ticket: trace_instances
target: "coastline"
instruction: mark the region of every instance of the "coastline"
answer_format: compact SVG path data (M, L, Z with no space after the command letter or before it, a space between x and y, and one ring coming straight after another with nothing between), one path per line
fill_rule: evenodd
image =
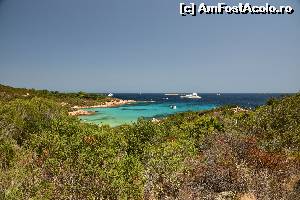
M83 116L86 115L84 116L89 115L93 115L97 112L91 111L79 110L75 110L77 111L72 111L67 113L71 116Z
M74 116L94 115L97 112L91 111L82 110L82 109L91 108L104 108L117 107L122 105L135 103L138 101L132 100L126 100L118 99L116 100L104 102L102 104L90 106L74 106L71 108L76 110L68 112L69 115Z

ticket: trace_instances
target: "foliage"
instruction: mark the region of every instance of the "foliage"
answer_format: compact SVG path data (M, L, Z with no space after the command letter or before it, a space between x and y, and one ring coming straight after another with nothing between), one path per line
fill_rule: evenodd
M35 97L44 98L58 102L70 109L73 106L82 106L97 105L104 102L109 101L114 99L101 94L93 93L86 93L81 91L76 93L63 93L56 91L40 90L20 88L15 88L7 86L1 85L0 83L0 101L6 102L11 101L17 99L30 99Z
M267 105L256 109L255 112L251 112L248 117L244 118L242 121L243 126L245 126L245 130L250 134L254 134L255 136L259 137L261 142L264 147L270 150L281 151L287 151L296 153L300 151L300 94L290 97L283 98L282 100L277 100L273 99L269 101Z
M172 115L158 122L153 122L141 119L131 125L124 125L114 128L83 123L75 117L68 116L66 107L61 105L61 94L55 92L50 94L46 91L37 91L42 96L28 98L16 96L8 100L3 98L0 104L0 199L186 199L190 198L199 199L217 199L225 193L233 198L239 198L243 193L251 192L259 199L292 199L299 194L296 189L300 183L299 175L300 170L299 152L300 148L299 129L300 116L299 104L300 98L299 94L278 100L272 100L266 105L251 111L234 112L230 106L205 112L189 112ZM80 92L78 98L87 98L88 94ZM17 93L21 91L13 88L2 88L13 91Z

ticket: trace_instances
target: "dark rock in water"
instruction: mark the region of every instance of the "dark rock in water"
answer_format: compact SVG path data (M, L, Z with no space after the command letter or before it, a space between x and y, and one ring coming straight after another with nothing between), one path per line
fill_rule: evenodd
M139 109L135 108L123 108L120 110L128 110L139 111L143 111L148 109L141 109L137 108Z

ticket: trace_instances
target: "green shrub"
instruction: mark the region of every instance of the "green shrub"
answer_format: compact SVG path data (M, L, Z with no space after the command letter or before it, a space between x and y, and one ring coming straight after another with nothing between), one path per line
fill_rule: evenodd
M255 191L260 198L266 198L278 196L283 199L289 197L288 190L281 186L283 182L299 174L300 162L292 154L300 154L300 94L279 100L269 101L268 105L260 107L255 110L234 113L231 107L226 107L204 112L189 112L172 115L156 123L141 119L131 125L125 125L114 128L107 126L99 126L80 122L76 117L67 116L67 109L55 100L47 98L20 98L0 103L0 198L6 199L150 199L177 198L184 193L198 193L200 198L218 198L219 193L225 190L232 190L234 196L248 190ZM271 189L261 189L262 181L268 182L273 185ZM63 95L44 91L34 91L46 96ZM98 98L84 93L79 99ZM281 196L275 191L284 191Z

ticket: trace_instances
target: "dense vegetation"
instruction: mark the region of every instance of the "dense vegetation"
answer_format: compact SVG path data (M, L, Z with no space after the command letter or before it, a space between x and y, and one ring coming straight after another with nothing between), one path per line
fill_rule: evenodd
M97 105L103 102L113 100L113 98L110 98L101 94L93 93L78 92L76 93L64 93L56 91L40 90L20 88L15 88L3 85L0 84L0 101L7 102L16 99L30 99L36 97L44 98L52 100L60 103L68 108L72 107L73 106L80 106Z
M207 112L192 112L177 114L156 123L142 119L131 125L124 125L114 128L83 123L76 118L67 115L67 108L61 105L61 101L49 97L15 98L3 100L0 105L0 199L247 199L300 199L300 94L278 100L270 100L267 105L258 108L252 111L240 111L236 112L231 108L220 108Z

